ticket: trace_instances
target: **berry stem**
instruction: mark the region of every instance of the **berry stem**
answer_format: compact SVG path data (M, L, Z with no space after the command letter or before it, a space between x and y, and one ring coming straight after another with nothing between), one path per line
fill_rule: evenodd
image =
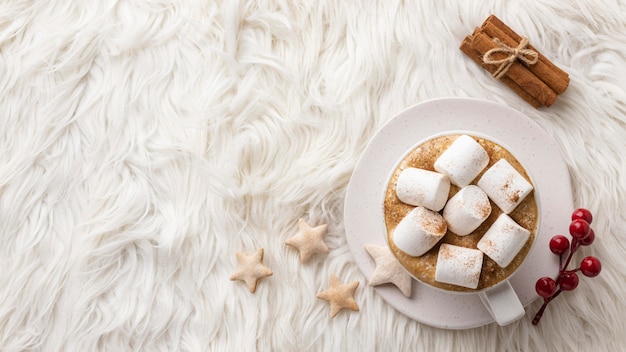
M559 255L559 274L556 280L556 284L559 289L551 296L547 298L544 298L544 303L536 314L532 322L533 325L537 325L542 317L545 310L548 304L562 292L560 288L560 282L564 273L565 273L568 266L572 258L574 253L580 246L577 239L573 237L570 249L567 257L564 264L563 261L563 255ZM580 269L575 269L574 272L579 270Z
M571 244L570 250L567 258L564 264L565 265L560 266L560 270L559 274L563 274L561 273L566 269L570 262L572 258L574 253L580 248L580 244L576 238L573 238Z
M547 298L544 298L544 302L540 309L536 314L532 321L532 325L537 325L542 317L545 310L550 302L559 295L562 291L563 290L559 289L551 296Z
M542 317L545 310L546 309L549 302L549 300L548 299L544 299L544 302L540 309L536 314L532 322L533 325L537 325Z

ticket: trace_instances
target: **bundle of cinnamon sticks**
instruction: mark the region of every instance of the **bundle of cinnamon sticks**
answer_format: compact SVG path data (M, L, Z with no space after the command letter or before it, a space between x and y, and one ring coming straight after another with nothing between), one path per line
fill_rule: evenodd
M495 16L491 14L480 27L476 28L473 34L466 37L460 47L463 52L513 90L526 101L536 108L552 105L559 94L563 93L569 85L569 75L554 64L528 43L528 39L520 36Z

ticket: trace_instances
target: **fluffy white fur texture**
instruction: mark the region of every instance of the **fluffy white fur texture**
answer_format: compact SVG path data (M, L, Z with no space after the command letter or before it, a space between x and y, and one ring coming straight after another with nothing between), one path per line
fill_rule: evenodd
M617 351L626 346L626 274L626 89L626 3L616 0L562 1L545 0L515 1L376 1L286 0L169 2L164 0L42 1L14 0L0 2L0 351L276 351L323 350L373 351L404 350L437 351ZM376 294L356 265L344 237L343 205L346 186L359 156L376 131L395 114L422 100L452 96L473 97L499 102L518 109L540 124L560 145L571 171L576 205L592 209L597 241L578 256L597 255L605 265L597 279L582 278L578 290L563 294L551 304L539 326L529 324L541 302L530 305L526 317L504 328L493 324L463 331L442 330L418 323L398 313ZM572 84L551 108L533 109L457 49L462 39L493 12L569 73ZM328 223L328 253L301 265L296 251L282 243L295 233L300 216L314 225ZM251 252L265 247L265 263L275 274L260 281L255 295L229 277L236 267L235 251ZM330 320L328 304L315 296L328 287L330 274L361 283L355 293L360 312L344 311Z

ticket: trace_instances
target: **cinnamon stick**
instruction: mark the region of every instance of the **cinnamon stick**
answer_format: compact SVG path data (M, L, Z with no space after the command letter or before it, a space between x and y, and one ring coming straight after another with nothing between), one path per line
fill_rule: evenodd
M475 62L480 65L492 74L498 69L493 65L489 65L484 63L482 58L484 53L482 54L473 49L471 35L465 38L460 47L460 50L468 56ZM527 92L510 78L504 75L500 80L516 93L523 99L534 107L538 108L542 106L542 103L536 99Z
M536 64L532 65L523 65L540 79L557 94L563 93L567 88L569 84L569 77L567 73L555 65L531 45L529 43L528 48L538 53L538 60ZM497 38L505 44L511 47L518 47L521 37L494 15L490 15L481 27L483 32L492 38Z
M557 94L548 86L525 66L518 62L514 62L507 71L505 76L509 78L522 88L526 92L535 99L539 101L542 105L551 106L557 98ZM481 31L476 31L474 36L470 36L471 45L480 55L484 55L488 51L499 46L489 36ZM495 59L506 57L506 54L500 53L501 57L495 57Z

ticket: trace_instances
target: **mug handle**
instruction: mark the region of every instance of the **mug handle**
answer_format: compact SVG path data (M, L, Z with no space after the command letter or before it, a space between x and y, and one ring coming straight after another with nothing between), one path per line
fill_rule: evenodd
M481 300L488 311L499 325L504 326L509 324L525 315L525 311L517 295L508 280L506 282L492 289L478 293Z

